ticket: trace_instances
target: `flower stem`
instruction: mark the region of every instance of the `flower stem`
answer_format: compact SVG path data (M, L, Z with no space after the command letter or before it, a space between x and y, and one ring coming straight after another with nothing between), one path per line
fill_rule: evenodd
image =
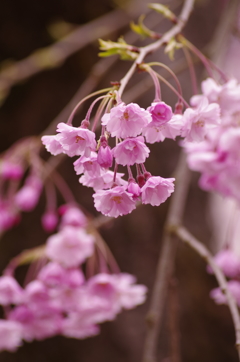
M82 104L85 101L90 98L99 94L108 92L113 89L111 88L107 88L100 90L92 93L82 99L75 107L71 113L67 121L68 126L69 125L72 125L72 122L76 112Z

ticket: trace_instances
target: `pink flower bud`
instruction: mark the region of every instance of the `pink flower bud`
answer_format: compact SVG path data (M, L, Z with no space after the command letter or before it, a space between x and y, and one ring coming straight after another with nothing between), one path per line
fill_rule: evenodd
M12 162L7 161L3 161L0 167L0 172L1 176L5 179L20 180L23 175L24 171L21 165L12 163Z
M56 227L58 222L58 218L57 214L53 211L47 211L42 217L41 221L42 223L43 228L45 231L50 233L54 231Z
M133 181L129 183L127 190L130 194L132 194L133 199L137 199L141 194L141 189L138 184L134 181Z
M20 219L20 216L15 208L11 206L10 202L4 202L0 201L0 232L8 230L19 223Z
M106 146L105 148L101 146L98 152L97 159L97 161L101 167L106 168L108 168L112 166L113 158L112 152L109 146Z
M83 212L77 207L76 206L66 205L62 205L59 209L60 214L62 217L60 227L61 228L65 226L69 226L82 227L86 226L87 222L87 219Z
M31 211L37 205L40 195L42 188L42 183L40 179L38 177L34 176L29 176L26 181L24 186L19 190L15 196L15 202L16 204L19 208L20 209L24 211Z
M163 102L153 102L151 106L146 109L151 113L152 117L152 120L160 125L164 124L169 121L172 117L172 110L170 106Z

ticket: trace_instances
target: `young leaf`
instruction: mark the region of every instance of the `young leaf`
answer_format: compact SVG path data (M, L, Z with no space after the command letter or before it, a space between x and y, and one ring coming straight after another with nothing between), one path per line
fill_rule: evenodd
M148 7L156 11L161 14L166 18L175 23L176 23L177 19L177 18L173 12L166 6L161 4L156 3L152 3L148 5Z

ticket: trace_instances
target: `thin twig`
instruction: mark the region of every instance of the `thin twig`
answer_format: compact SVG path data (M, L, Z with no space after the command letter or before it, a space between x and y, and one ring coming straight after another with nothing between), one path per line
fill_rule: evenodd
M172 233L180 238L184 242L196 251L210 266L215 276L220 287L222 292L226 295L226 297L230 312L231 313L235 329L236 344L238 355L240 361L240 318L236 302L229 290L226 279L224 275L219 267L215 262L212 255L206 247L199 241L185 228L181 226L176 226L176 228L172 229Z
M147 321L147 331L145 345L143 355L143 362L157 362L156 354L157 344L161 322L162 320L164 307L168 288L168 284L171 277L174 263L174 258L176 251L176 240L170 235L169 231L173 225L177 225L180 224L183 215L190 177L190 172L186 163L186 157L182 150L175 175L176 179L176 188L171 198L164 234L162 240L162 248L157 267L156 275L153 289L149 311L146 319Z
M165 43L167 43L182 30L188 19L192 10L194 2L194 0L185 0L183 8L180 15L179 15L177 23L174 27L165 33L160 39L153 43L141 48L139 48L139 54L137 58L121 81L121 85L118 91L120 98L128 82L132 76L138 65L142 62L146 55L157 50L158 49Z
M181 362L180 336L179 329L179 304L178 285L178 281L174 278L173 277L169 285L168 297L169 301L168 306L169 331L170 337L170 346L171 356L170 358L171 362Z

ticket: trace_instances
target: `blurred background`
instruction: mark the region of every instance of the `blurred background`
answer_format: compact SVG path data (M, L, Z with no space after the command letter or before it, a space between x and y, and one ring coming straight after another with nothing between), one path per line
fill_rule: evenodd
M108 87L110 81L121 80L131 63L108 59L99 65L97 38L116 40L119 36L127 34L126 39L137 45L147 44L149 40L141 41L138 36L130 34L129 23L131 19L137 21L138 16L147 12L146 25L161 33L170 28L171 24L160 15L149 13L146 0L64 0L58 1L2 0L0 4L0 94L2 101L0 112L1 141L0 146L2 153L21 137L41 134L60 113L72 99L81 86L79 97L96 81L93 90ZM52 361L91 362L140 362L145 334L145 316L148 310L157 262L161 247L161 239L168 206L167 202L158 207L141 206L131 214L118 219L101 228L101 233L114 255L122 271L136 275L138 282L149 287L148 299L145 304L133 310L121 313L115 321L103 324L99 336L80 341L61 337L25 344L14 354L6 352L0 354L0 362ZM186 362L210 361L223 362L238 361L234 347L234 331L230 314L226 306L216 306L209 296L210 290L217 286L215 278L207 274L205 262L185 245L179 243L174 282L175 302L178 312L178 332L181 344L181 361ZM44 196L34 212L24 213L21 224L4 235L0 241L0 267L2 271L11 259L24 249L43 244L47 237L40 224L40 218L44 210ZM217 26L230 6L231 1L217 0L198 0L188 23L184 30L184 35L200 49L207 49L216 35ZM89 22L93 22L69 45L61 45L60 54L66 54L71 49L76 49L56 66L54 58L50 61L42 57L39 65L27 63L27 68L49 67L11 87L5 71L37 50L49 46L64 36ZM184 218L185 224L194 235L206 244L210 245L212 234L208 210L208 195L197 187L198 175L193 173ZM177 142L167 140L162 143L151 145L151 154L147 162L147 168L152 174L170 178L177 164L180 148ZM80 204L90 213L97 215L92 199L92 190L80 185L72 166L73 159L65 158L58 169L70 186ZM154 91L144 74L135 74L123 95L123 100L127 102L133 101L146 108L153 101ZM159 340L159 361L170 362L170 337L171 331L169 319L171 315L170 303L166 303L165 319ZM189 72L182 64L183 54L180 48L175 55L173 64L181 83L186 101L192 94ZM176 96L163 85L163 100L172 106L176 103ZM147 58L171 64L168 58L161 50ZM177 14L181 9L182 1L165 1ZM196 63L196 71L200 81L204 75L202 66ZM84 118L85 107L76 117L76 124ZM18 271L20 281L26 272L26 267L21 267ZM45 134L55 134L56 123ZM66 117L61 113L61 121L66 121L70 108L66 112ZM93 40L83 44L88 36ZM75 98L70 109L78 102ZM43 149L43 157L47 157ZM26 71L23 65L22 72Z

